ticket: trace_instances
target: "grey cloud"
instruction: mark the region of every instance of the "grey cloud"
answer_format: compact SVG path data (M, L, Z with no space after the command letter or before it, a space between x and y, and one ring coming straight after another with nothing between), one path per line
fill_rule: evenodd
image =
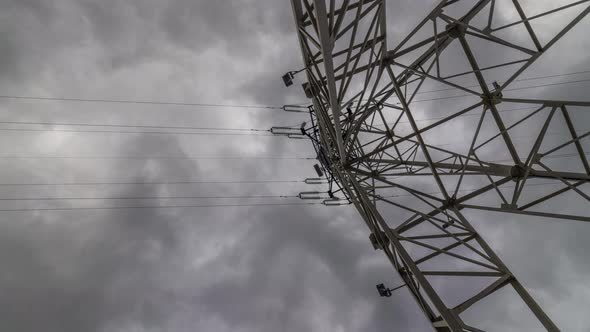
M400 282L381 252L374 252L367 240L368 233L354 209L288 206L273 208L216 208L0 214L0 245L3 270L0 274L0 327L15 331L316 331L340 329L346 331L423 331L429 328L413 299L403 290L390 299L379 299L373 286L381 281L393 286ZM4 1L0 7L0 42L5 46L0 56L0 85L1 91L130 98L149 100L183 98L192 101L278 105L305 100L299 86L285 89L279 77L286 71L300 68L301 61L289 3L270 1L54 1ZM582 288L587 266L584 243L589 231L584 225L546 226L538 220L497 222L498 217L476 214L477 225L524 283L540 295L550 314L567 330L584 331L569 321L568 313L588 305L585 299L571 294ZM148 159L137 161L62 161L2 163L2 181L160 180L302 179L313 176L312 161L181 161ZM300 142L283 139L254 138L192 137L161 135L101 136L11 136L0 144L4 150L89 155L141 155L164 156L203 155L244 156L253 155L290 156L312 155L312 147ZM308 119L279 111L250 112L200 111L167 107L131 107L77 104L44 104L3 102L0 111L3 118L96 121L119 123L249 126L293 125ZM179 187L150 185L136 187L18 190L1 194L40 196L65 194L126 196L230 194L297 194L310 186L262 186L204 185ZM391 45L399 40L435 2L400 1L388 4ZM230 204L236 201L165 201L161 204ZM508 315L507 323L518 324L506 305L495 310ZM547 303L545 292L556 299L554 304ZM437 112L429 107L426 114Z
M3 293L0 313L3 328L9 330L32 331L43 329L49 331L100 331L105 326L114 322L128 320L139 321L146 326L161 327L169 312L169 304L163 303L162 299L171 298L164 280L170 280L169 271L179 269L179 257L182 253L180 239L185 224L176 220L178 215L162 210L146 210L112 211L102 214L89 210L55 214L3 215L0 245L2 249L2 260L8 268L2 274L1 280ZM119 194L126 196L153 196L158 194L156 188L127 188ZM173 144L167 143L162 146L173 148ZM110 166L117 168L123 166L116 163Z

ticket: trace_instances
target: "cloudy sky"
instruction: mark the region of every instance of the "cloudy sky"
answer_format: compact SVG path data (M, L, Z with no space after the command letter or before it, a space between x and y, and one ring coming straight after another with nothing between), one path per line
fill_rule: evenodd
M328 208L316 205L230 206L245 204L301 204L297 199L255 198L251 199L209 199L42 201L0 201L0 209L150 205L198 205L202 207L142 209L0 212L0 328L7 331L116 331L425 331L430 328L406 289L388 299L378 298L374 285L380 282L393 286L401 283L382 254L373 251L366 228L353 207ZM285 88L279 78L284 72L300 68L301 60L289 1L264 0L222 1L188 0L142 1L88 0L4 0L0 2L0 95L184 102L193 103L278 106L306 101L301 88ZM261 159L314 157L308 142L242 132L237 135L95 133L5 130L0 133L0 183L264 181L298 181L315 176L312 159ZM479 213L473 223L563 331L587 331L590 321L585 308L590 307L588 243L590 224ZM294 126L306 120L304 115L274 109L67 102L1 99L0 121L21 121L268 129L272 125ZM0 186L1 198L297 195L301 191L324 189L301 183L283 183L36 186ZM538 73L547 75L590 69L590 63L582 53L590 47L583 35L590 27L586 19L550 54ZM388 1L388 16L391 44L398 40L431 9L435 1ZM491 310L503 314L501 322L483 312L477 315L494 331L533 331L538 328L529 317L521 318L522 304L494 301ZM559 86L535 93L584 100L589 85ZM1 128L74 130L72 126L30 126L3 124ZM551 0L534 3L551 8ZM535 11L532 0L525 9Z

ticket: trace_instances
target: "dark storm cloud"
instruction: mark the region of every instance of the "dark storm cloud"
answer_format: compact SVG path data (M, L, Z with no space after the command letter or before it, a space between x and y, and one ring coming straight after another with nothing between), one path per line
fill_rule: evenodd
M374 285L383 281L392 286L400 282L380 252L374 252L367 240L368 233L354 210L292 207L59 212L0 215L0 245L3 270L0 274L0 328L12 331L367 331L423 331L429 328L415 303L404 290L388 301L377 297ZM286 71L300 68L301 61L289 2L263 1L74 1L8 0L0 4L0 86L4 91L17 92L118 96L150 100L172 97L198 101L221 101L273 105L305 101L300 87L285 88L279 78ZM515 221L503 228L490 216L480 226L526 284L557 299L548 310L565 329L583 331L585 327L570 323L572 310L586 306L588 301L572 292L587 293L582 278L588 267L583 244L587 228L532 229ZM31 180L62 181L114 179L140 181L203 179L301 179L312 176L311 162L193 161L149 159L140 161L76 162L8 166L0 173L5 181ZM19 140L19 146L86 155L125 155L180 156L205 154L229 156L268 155L276 156L311 155L311 147L296 141L210 137L137 136L111 138L70 136ZM3 103L1 116L52 119L58 116L83 120L99 118L117 123L208 124L243 127L296 124L307 119L280 112L241 113L211 112L196 113L189 110L140 108L109 107L73 104L43 105ZM303 186L277 187L199 185L190 187L156 186L31 190L18 193L25 195L135 196L229 194L294 194L311 188ZM428 10L434 1L387 3L392 45ZM146 204L232 204L228 201L142 201ZM559 266L548 273L543 264ZM91 204L117 204L113 202L87 202ZM3 142L3 147L10 148L12 142Z

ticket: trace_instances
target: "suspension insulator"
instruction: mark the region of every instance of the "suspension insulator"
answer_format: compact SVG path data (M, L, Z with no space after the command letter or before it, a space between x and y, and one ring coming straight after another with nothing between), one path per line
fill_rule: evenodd
M323 194L322 192L314 191L311 191L307 192L300 192L298 196L301 199L305 200L322 199L326 198L326 197L321 195Z
M299 128L285 127L273 127L269 130L272 134L282 136L286 136L290 138L305 138L305 137L301 132Z
M325 179L321 178L308 178L304 180L304 183L309 184L315 185L316 184L325 184L328 182Z
M352 202L348 200L344 200L336 197L335 198L327 199L322 202L323 205L328 206L337 206L350 205Z
M281 108L285 111L288 112L307 113L309 111L308 107L304 106L292 105L285 105Z
M287 137L293 139L306 139L306 136L302 135L300 134L302 133L297 133L299 134L288 134Z

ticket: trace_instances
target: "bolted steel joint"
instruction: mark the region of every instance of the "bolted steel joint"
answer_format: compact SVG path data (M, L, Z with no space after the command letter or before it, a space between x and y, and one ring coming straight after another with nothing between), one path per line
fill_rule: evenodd
M467 28L463 25L458 23L451 23L446 26L446 31L449 36L450 37L454 39L464 36L466 29Z
M394 138L394 133L393 129L390 130L385 132L385 134L389 139L394 140L395 136Z
M515 178L519 178L524 176L525 172L525 168L523 166L519 165L515 165L510 169L510 173L511 177Z
M453 196L443 202L443 208L446 209L455 207L457 203L456 197Z
M393 64L395 56L392 52L393 51L388 51L390 52L386 52L382 59L382 61L381 65L383 66L387 66Z
M501 92L499 91L493 91L488 94L485 94L481 95L482 100L485 105L490 106L500 104L502 101L503 96Z

